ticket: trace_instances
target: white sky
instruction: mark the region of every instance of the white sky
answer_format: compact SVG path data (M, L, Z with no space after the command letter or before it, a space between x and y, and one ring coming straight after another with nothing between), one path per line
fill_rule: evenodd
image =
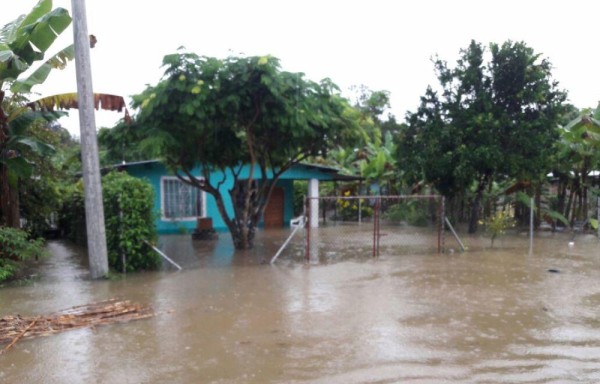
M460 49L467 47L472 38L486 45L490 42L523 41L552 62L554 76L568 93L570 102L579 108L595 107L600 99L600 89L597 78L600 55L597 17L600 13L600 2L584 0L556 1L514 0L422 0L418 1L352 0L180 0L158 1L124 0L86 0L88 32L97 35L98 43L91 51L94 91L124 95L129 103L129 96L141 92L147 84L156 84L162 73L162 57L182 46L200 55L224 57L230 54L262 55L269 54L279 58L284 70L304 73L313 81L329 76L350 98L349 86L363 84L373 90L387 90L391 92L392 111L401 122L407 110L415 110L428 84L437 84L430 59L435 53L453 65ZM43 96L76 91L74 64L66 70L52 73L46 83L33 89ZM0 0L0 24L4 25L32 9L37 0ZM111 126L122 116L115 112L96 112L97 127ZM78 120L72 117L60 122L74 134L79 134ZM56 45L57 49L72 43L72 31L69 27ZM71 0L54 0L54 6L71 9Z

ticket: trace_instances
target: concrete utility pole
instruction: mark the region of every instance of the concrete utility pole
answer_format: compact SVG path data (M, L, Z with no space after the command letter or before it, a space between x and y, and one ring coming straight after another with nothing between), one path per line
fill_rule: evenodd
M91 76L90 51L90 40L88 35L85 6L85 0L71 0L72 7L76 70L81 143L85 199L86 225L90 274L93 279L101 278L108 273L108 263L100 169L99 162L96 129L94 109L94 100Z

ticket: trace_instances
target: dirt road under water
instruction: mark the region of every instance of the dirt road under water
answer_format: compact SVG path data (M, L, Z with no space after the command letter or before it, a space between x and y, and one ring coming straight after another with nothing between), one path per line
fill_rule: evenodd
M40 269L42 276L27 285L0 288L0 316L11 314L40 314L115 297L151 305L158 314L152 319L102 327L72 331L43 338L20 341L0 358L0 383L329 383L600 383L600 244L595 237L577 236L574 247L568 247L569 235L545 235L536 239L533 255L529 255L526 237L506 237L497 241L495 249L485 249L488 239L466 239L472 250L465 253L404 255L385 254L375 260L368 258L339 258L332 263L307 265L283 255L275 266L260 263L271 258L282 236L262 233L263 244L274 244L267 250L235 255L226 235L215 245L193 242L187 237L161 238L161 248L184 267L182 272L165 271L132 275L115 281L90 282L86 277L85 252L61 241L48 243L52 255Z

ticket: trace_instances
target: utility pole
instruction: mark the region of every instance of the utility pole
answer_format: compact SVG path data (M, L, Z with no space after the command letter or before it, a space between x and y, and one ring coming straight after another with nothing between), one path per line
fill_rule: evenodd
M80 127L81 145L84 186L87 238L90 274L93 279L104 277L108 272L108 263L100 168L99 163L97 139L94 109L94 99L91 75L90 52L90 39L88 35L85 5L85 0L71 0L72 7L76 71Z

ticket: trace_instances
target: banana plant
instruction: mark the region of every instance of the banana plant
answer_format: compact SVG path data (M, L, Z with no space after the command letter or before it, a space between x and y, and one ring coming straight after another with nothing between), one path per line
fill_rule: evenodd
M365 149L367 156L359 161L360 175L366 179L369 184L376 184L378 188L386 184L391 184L392 179L396 178L397 172L397 162L395 157L396 145L390 132L386 132L383 142L379 144L373 143L369 143Z
M594 110L588 110L560 129L561 138L557 157L562 170L562 179L567 180L567 184L562 187L571 192L564 212L566 216L570 216L571 221L582 220L587 217L588 203L588 191L590 187L589 176L592 171L597 169L600 165L600 105Z
M0 31L0 88L3 88L5 82L13 82L15 90L22 91L20 87L29 80L32 85L43 82L52 68L64 67L65 60L73 59L65 56L69 52L62 52L44 63L39 69L34 72L25 80L18 79L37 61L42 61L45 53L59 36L71 24L71 18L67 10L60 8L52 9L52 0L40 0L29 14L20 16L12 22L5 25Z
M67 48L54 55L50 59L44 60L45 54L59 36L71 24L71 18L67 10L60 8L52 9L52 0L40 0L28 14L20 16L0 29L0 225L19 227L19 211L15 180L31 173L32 165L23 155L25 148L39 151L50 150L41 143L27 137L25 127L34 119L42 117L48 120L56 118L57 114L31 111L20 102L23 98L23 93L29 92L34 85L43 83L52 69L64 67L68 61L74 58L73 48ZM41 63L36 70L31 67L37 63ZM10 98L5 98L8 91Z
M8 176L11 186L15 187L16 180L19 178L26 178L31 176L35 165L26 158L25 153L30 152L43 156L48 156L54 153L54 147L29 135L28 130L33 123L41 120L49 123L57 120L66 114L63 112L53 112L26 110L20 114L8 123L8 138L5 145L7 156L0 157L0 164L6 165L9 170Z

